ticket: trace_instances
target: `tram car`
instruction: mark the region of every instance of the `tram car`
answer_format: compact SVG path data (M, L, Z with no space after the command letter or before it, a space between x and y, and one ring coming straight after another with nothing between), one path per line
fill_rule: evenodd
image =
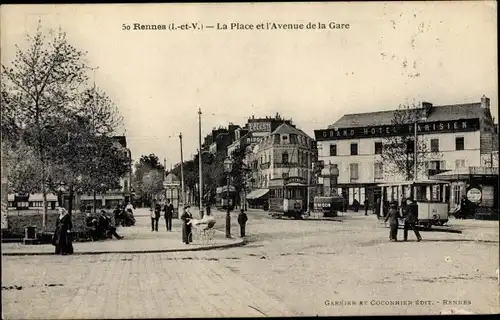
M449 202L450 192L450 185L448 181L432 180L419 180L415 181L411 181L378 185L382 188L382 198L380 212L383 212L384 203L396 202L400 211L403 206L403 199L416 199L418 207L418 220L417 224L429 227L434 225L441 226L448 222L448 216L450 208Z
M236 193L234 186L230 185L228 189L228 186L218 187L216 190L216 205L215 203L216 208L223 211L227 211L228 209L232 211L235 207Z
M318 196L314 198L314 210L317 212L322 212L324 217L335 217L338 215L338 211L342 211L344 204L344 200L342 196L338 195L336 191L332 189L332 195L328 196Z
M278 218L285 217L297 219L302 219L304 214L307 210L307 184L305 179L301 177L291 177L283 179L273 179L269 181L269 215L274 218Z

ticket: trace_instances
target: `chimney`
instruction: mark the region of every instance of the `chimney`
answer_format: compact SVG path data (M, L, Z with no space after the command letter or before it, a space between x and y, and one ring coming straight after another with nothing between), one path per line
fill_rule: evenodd
M481 108L488 109L490 108L490 100L491 99L487 98L484 94L481 99Z
M425 113L425 117L428 117L432 109L433 105L432 103L428 102L422 102L422 108L424 109Z

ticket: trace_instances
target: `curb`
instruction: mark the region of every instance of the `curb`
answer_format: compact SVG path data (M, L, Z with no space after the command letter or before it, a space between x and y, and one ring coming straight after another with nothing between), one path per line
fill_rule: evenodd
M179 252L200 251L204 251L220 249L224 249L244 246L248 242L245 240L241 240L236 242L228 244L224 244L211 246L205 246L192 248L174 249L162 249L140 250L116 251L87 251L75 252L71 255L89 255L112 254L132 254L137 253L141 254L154 253L166 253ZM56 255L52 252L10 252L4 253L2 252L1 256L29 256Z

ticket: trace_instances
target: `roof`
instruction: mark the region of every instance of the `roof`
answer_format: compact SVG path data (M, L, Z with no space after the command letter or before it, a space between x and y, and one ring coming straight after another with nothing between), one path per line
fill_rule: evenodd
M441 121L463 119L483 118L487 109L481 108L481 103L476 103L461 104L438 106L433 106L426 120L430 122L435 121ZM328 126L328 129L337 128L359 127L363 127L379 125L391 125L396 110L391 110L387 111L352 114L347 114L342 117L332 125Z
M171 173L170 173L166 176L165 181L167 183L181 182L180 181L180 180L175 174Z
M295 134L305 136L310 138L308 135L301 130L291 126L286 123L283 123L277 127L271 134Z

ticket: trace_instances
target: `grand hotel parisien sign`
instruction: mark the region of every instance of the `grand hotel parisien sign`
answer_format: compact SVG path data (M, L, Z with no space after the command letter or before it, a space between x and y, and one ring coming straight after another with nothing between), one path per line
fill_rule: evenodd
M398 125L393 124L389 125L364 127L354 127L335 129L329 129L315 130L315 137L317 141L341 140L346 139L382 138L384 137L404 135L414 134L414 124L406 124ZM417 124L417 133L420 134L443 133L466 132L475 131L479 130L480 126L479 118L475 118L473 119L462 119L445 121L423 122Z

